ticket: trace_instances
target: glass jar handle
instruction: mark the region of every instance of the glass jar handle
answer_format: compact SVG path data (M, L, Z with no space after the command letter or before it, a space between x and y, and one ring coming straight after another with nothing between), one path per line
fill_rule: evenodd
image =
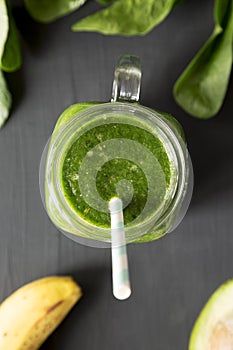
M135 102L139 101L141 78L142 73L141 68L141 62L139 57L132 55L122 55L119 59L115 69L113 85L112 90L112 95L111 102L117 102L117 101L121 102L126 101L131 102Z

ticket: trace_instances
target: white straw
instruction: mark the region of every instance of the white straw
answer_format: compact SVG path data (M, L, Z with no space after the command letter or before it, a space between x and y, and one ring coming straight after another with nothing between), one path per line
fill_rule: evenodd
M109 206L111 218L111 227L112 249L112 270L113 292L114 295L117 299L122 300L127 299L131 294L131 290L129 278L128 263L126 245L124 227L124 222L122 206L122 201L117 197L110 199Z

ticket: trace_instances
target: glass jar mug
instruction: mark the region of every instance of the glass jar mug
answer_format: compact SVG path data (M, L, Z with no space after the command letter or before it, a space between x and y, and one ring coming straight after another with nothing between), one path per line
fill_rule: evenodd
M193 172L183 130L179 123L169 114L150 109L139 104L139 99L141 76L141 67L139 58L135 56L125 55L120 58L116 67L111 102L104 103L92 102L74 104L64 111L56 123L55 128L43 152L40 167L40 187L43 203L50 218L60 231L75 241L86 245L98 247L109 247L111 242L109 200L116 195L123 200L126 243L153 241L170 232L179 224L186 212L191 198L193 183Z

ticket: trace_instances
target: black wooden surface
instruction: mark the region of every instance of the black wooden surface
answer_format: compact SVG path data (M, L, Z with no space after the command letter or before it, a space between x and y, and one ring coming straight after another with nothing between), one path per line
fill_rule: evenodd
M23 56L23 67L19 72L6 76L14 97L14 107L10 118L0 133L0 300L28 281L51 274L68 274L74 276L84 289L84 297L62 324L43 345L42 350L85 349L111 349L158 350L187 349L189 335L193 324L200 310L212 292L223 282L232 277L233 225L233 155L232 80L222 110L213 120L201 121L189 116L176 105L172 96L172 87L176 79L189 61L209 36L213 27L213 1L187 1L175 10L164 22L145 37L122 38L118 36L108 37L93 33L72 33L70 27L75 21L98 8L96 3L90 2L77 12L50 25L37 24L28 17L23 9L15 8L15 15L22 34ZM49 220L41 202L38 183L38 169L42 151L59 115L67 106L78 101L107 101L110 97L114 66L118 56L124 53L140 55L143 65L143 76L141 96L142 104L169 112L177 117L184 127L194 167L195 183L193 198L189 211L181 224L173 233L154 243L134 245L128 247L133 294L129 300L120 303L113 298L111 290L110 250L90 248L76 244L59 233Z

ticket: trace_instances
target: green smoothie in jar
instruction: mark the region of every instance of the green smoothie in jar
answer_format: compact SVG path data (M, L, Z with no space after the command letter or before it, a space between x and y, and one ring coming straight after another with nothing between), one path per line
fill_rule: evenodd
M138 103L132 102L133 98L120 98L117 91L117 98L109 103L80 103L73 105L63 112L57 122L47 150L44 185L45 189L45 205L49 216L56 226L71 238L78 241L84 238L84 244L93 245L98 241L102 247L111 242L110 225L110 216L108 205L110 199L117 196L123 200L126 242L144 242L156 240L171 230L176 222L186 196L189 183L189 161L183 131L179 123L171 116L162 112L158 112L142 106Z

